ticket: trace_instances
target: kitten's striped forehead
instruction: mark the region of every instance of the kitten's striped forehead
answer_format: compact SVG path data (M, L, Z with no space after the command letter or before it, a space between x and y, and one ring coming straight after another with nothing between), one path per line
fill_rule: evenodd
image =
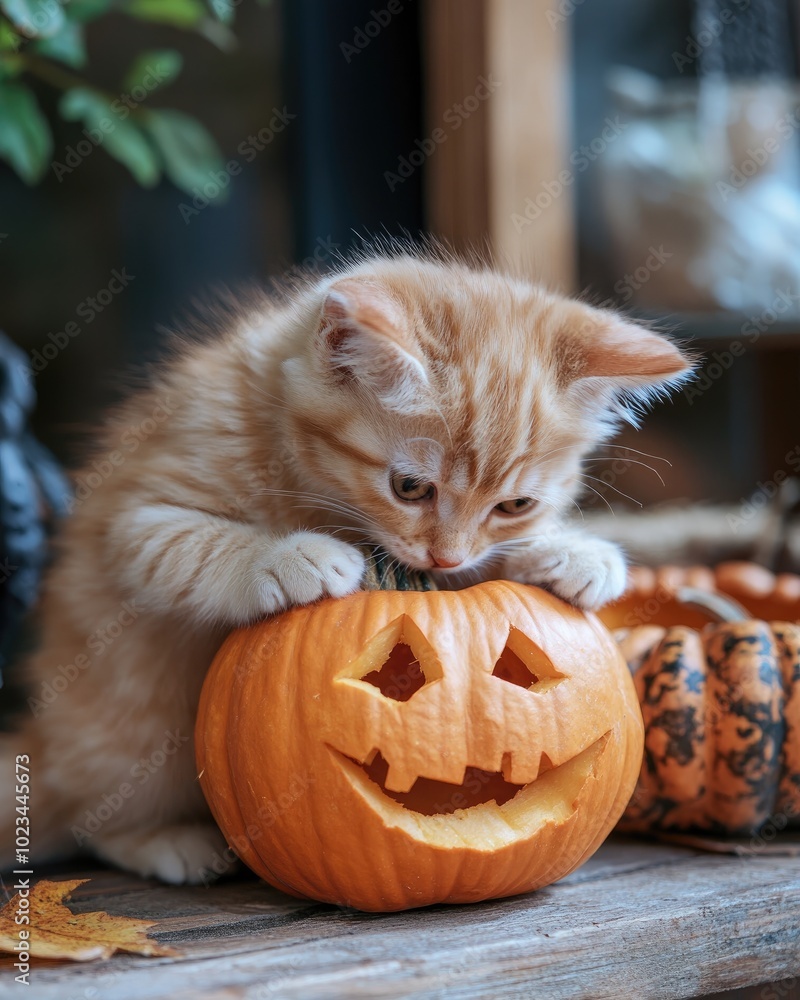
M548 309L527 290L521 290L491 275L483 283L425 299L424 304L410 307L415 315L414 332L427 361L433 387L450 433L452 462L448 477L453 486L463 490L480 487L499 494L510 489L553 435L554 388L542 337L536 337Z
M563 319L558 313L560 300L536 287L490 271L473 271L457 265L447 266L409 259L371 265L369 279L389 295L406 325L400 341L411 348L426 371L430 392L430 412L421 434L419 424L401 416L393 428L397 451L392 460L397 471L447 484L460 492L477 491L482 496L514 495L517 483L542 477L545 454L569 440L554 358L554 342Z

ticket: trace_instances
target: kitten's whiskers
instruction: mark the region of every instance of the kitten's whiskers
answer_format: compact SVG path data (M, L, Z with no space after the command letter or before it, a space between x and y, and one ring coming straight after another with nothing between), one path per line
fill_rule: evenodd
M664 479L658 471L647 463L621 456L598 456L584 459L582 460L585 462L614 461L624 461L631 465L639 465L653 472L659 480L662 486L666 486ZM672 463L666 463L671 466Z
M585 473L580 473L581 478L587 478L599 482L618 493L621 496L638 505L640 508L643 507L643 503L620 490L612 484L606 482L598 477L592 476Z
M606 505L609 509L612 515L616 516L616 512L614 510L612 506L606 497L596 489L591 486L587 483L582 483L582 486L598 496Z

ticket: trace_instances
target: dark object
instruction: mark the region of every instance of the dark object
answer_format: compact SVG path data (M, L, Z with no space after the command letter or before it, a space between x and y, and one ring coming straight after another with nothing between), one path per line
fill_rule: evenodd
M760 77L788 79L795 75L795 57L789 3L785 0L753 0L731 4L729 0L695 0L693 31L699 50L699 76L719 74L734 80L750 81Z
M360 588L364 590L402 590L427 591L438 590L436 583L423 571L413 569L403 565L378 546L364 545L361 548L367 558L367 568Z
M281 12L285 35L284 88L288 110L297 116L285 135L289 147L296 259L325 264L347 249L355 236L375 235L398 236L424 229L423 185L424 163L396 176L401 160L418 159L428 131L423 118L421 30L417 0L378 4L372 0L284 0Z
M48 451L35 440L26 427L28 416L35 403L32 372L25 354L0 331L0 681L22 618L36 598L42 573L47 557L48 534L56 516L66 513L69 487L57 464Z

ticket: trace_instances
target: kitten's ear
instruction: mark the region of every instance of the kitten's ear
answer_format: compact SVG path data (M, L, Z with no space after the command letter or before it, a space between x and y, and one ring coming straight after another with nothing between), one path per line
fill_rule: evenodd
M569 342L563 354L566 366L563 375L581 391L601 390L606 397L610 390L618 401L621 415L626 419L635 421L635 408L645 406L654 398L678 386L690 376L693 368L693 358L664 336L610 312L583 307L579 321L569 326L564 334Z
M343 381L357 382L368 388L390 409L411 411L419 407L428 379L408 328L408 322L390 296L378 286L361 279L349 278L334 283L328 290L324 301L319 332L319 340L324 364Z

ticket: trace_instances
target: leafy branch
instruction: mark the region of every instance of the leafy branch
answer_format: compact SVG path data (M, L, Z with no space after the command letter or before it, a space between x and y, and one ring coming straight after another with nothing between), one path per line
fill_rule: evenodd
M230 51L237 43L231 29L238 0L21 0L0 0L0 155L28 185L41 181L53 158L53 137L50 125L26 79L35 77L61 93L57 110L62 119L82 124L85 136L126 167L141 186L152 187L165 175L179 188L189 193L208 179L209 173L222 168L222 157L214 139L199 121L181 111L143 106L152 93L172 83L182 71L183 57L174 48L140 52L122 78L119 94L113 94L91 83L81 74L88 62L85 37L87 25L111 12L199 33L223 51Z

